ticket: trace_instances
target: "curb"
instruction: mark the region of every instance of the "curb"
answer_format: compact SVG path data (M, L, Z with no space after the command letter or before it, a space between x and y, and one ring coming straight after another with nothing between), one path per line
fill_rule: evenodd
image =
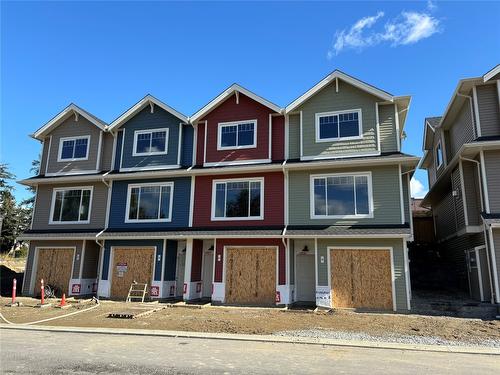
M90 334L127 335L161 337L207 339L243 341L274 343L280 343L301 344L375 349L385 349L415 351L438 352L465 354L500 355L500 348L494 348L477 346L460 346L412 344L406 344L383 342L352 340L326 339L314 339L294 337L265 335L235 334L212 333L177 331L126 329L91 328L85 327L66 327L44 326L31 326L0 324L0 329L21 330L53 332L79 333Z

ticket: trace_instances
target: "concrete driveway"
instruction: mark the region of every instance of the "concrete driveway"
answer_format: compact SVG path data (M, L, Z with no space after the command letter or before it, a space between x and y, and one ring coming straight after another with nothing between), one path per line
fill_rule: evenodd
M1 329L0 350L1 374L88 374L92 373L107 374L304 374L332 374L336 373L351 374L367 373L374 374L420 374L424 373L443 374L491 374L500 372L500 357L491 355L426 352L385 349L374 349L279 343L246 342L211 339L178 338L82 333L23 331Z

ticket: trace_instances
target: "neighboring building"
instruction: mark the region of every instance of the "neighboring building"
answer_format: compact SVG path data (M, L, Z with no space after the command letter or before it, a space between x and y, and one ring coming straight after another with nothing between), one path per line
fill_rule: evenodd
M423 199L411 198L411 210L413 222L413 236L414 234L413 242L420 244L434 244L435 240L434 225L432 210L426 207L422 206Z
M420 164L428 173L430 189L422 205L432 207L436 237L446 258L453 266L456 285L465 290L469 290L472 297L483 301L500 302L499 281L500 253L500 91L500 64L483 76L460 80L443 116L427 118L425 124L423 147L425 153Z
M32 228L22 238L31 241L23 293L35 294L41 277L70 294L91 294L109 298L124 298L133 280L148 283L152 298L210 299L215 303L265 305L307 303L323 306L410 310L410 284L406 243L412 238L409 190L409 181L419 159L401 152L401 141L410 98L394 96L336 70L284 109L236 84L232 85L189 118L151 96L147 96L110 124L105 124L73 104L33 135L44 144L41 175L22 181L26 185L37 186L37 197ZM46 155L63 155L64 162L51 157Z

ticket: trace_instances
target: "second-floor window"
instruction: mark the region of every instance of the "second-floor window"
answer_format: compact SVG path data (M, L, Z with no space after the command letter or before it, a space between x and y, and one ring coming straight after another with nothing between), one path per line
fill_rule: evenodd
M368 172L363 174L342 174L315 176L311 176L311 218L316 219L327 218L372 217L372 199L371 176Z
M225 123L219 123L218 128L218 150L246 148L252 148L256 147L256 134L257 120L250 120L246 121Z
M436 168L442 167L441 166L443 162L443 156L441 142L439 142L436 147L435 156Z
M362 138L361 127L361 109L355 110L320 113L316 114L316 141L318 142L335 141Z
M54 189L52 202L51 217L50 223L76 224L83 223L89 223L91 199L92 195L92 187L86 187L82 188L68 188Z
M168 150L168 127L163 129L143 130L134 132L134 143L133 156L143 156L158 155L167 154Z
M59 148L58 161L71 161L86 160L88 157L88 149L90 138L90 136L82 136L80 137L69 137L61 138Z
M136 185L129 185L128 190L126 217L126 222L164 222L171 221L172 213L173 192L174 184L171 182L163 182L161 183L156 183Z
M212 204L212 220L256 220L263 219L263 179L251 179L247 180L230 180L224 181L218 180L214 181Z

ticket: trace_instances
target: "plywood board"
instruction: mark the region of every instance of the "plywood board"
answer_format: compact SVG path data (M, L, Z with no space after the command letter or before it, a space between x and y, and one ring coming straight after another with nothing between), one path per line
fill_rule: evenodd
M38 251L38 261L35 285L35 295L40 295L40 280L43 279L45 284L57 288L60 294L65 293L68 295L69 284L73 266L74 248L40 248Z
M276 281L276 248L226 248L226 283L225 288L226 292L225 301L230 304L255 305L275 305Z
M392 296L392 279L390 250L370 250L332 249L330 254L331 278L332 307L347 308L392 309L393 305Z
M154 248L113 248L113 261L111 287L111 298L120 299L125 299L129 291L131 284L135 281L138 283L147 283L149 289L153 276Z

